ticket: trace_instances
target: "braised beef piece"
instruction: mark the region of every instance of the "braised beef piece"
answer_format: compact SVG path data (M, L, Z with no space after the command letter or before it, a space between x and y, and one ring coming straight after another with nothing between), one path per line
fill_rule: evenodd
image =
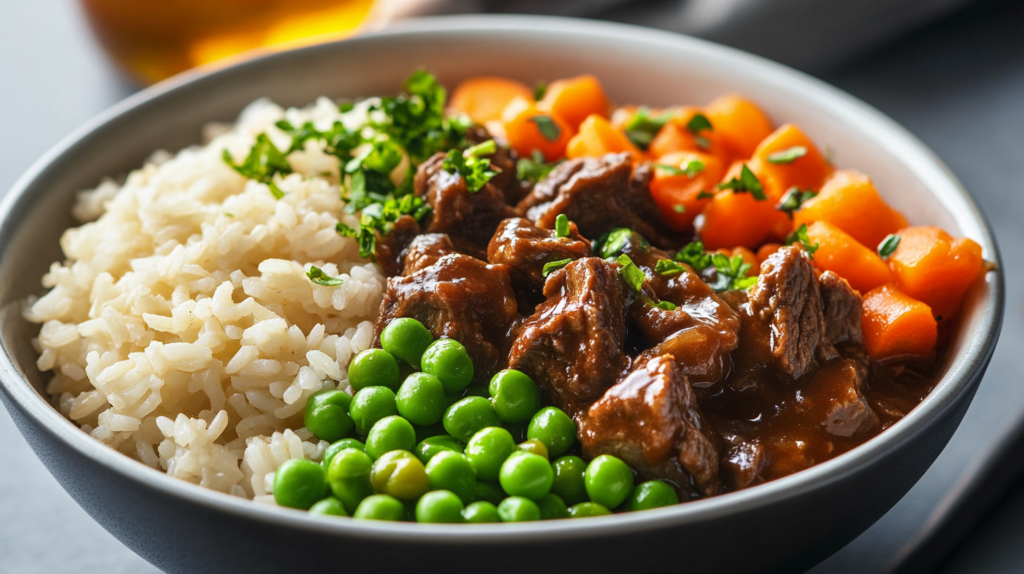
M518 181L517 176L517 168L518 156L512 148L499 145L496 152L490 156L492 166L499 171L489 182L502 192L506 203L510 205L516 205L533 188L529 181ZM483 127L475 124L467 133L467 140L472 146L495 138Z
M509 367L526 373L540 386L550 401L574 418L583 412L610 387L629 366L630 361L623 351L625 335L625 314L631 298L626 286L617 275L618 265L598 258L585 258L574 261L547 278L543 293L546 299L521 326L509 352Z
M818 278L822 300L823 312L826 329L826 338L834 345L848 342L858 345L862 343L862 298L849 284L845 279L830 271L825 271Z
M607 391L580 419L579 437L585 454L590 457L602 454L612 454L626 461L645 479L667 479L681 488L685 499L699 495L710 496L720 492L718 451L713 436L704 421L687 378L679 372L672 355L663 355L636 364L634 370Z
M519 292L526 292L532 299L542 293L545 281L543 270L546 263L568 259L579 259L591 256L590 242L580 235L574 223L569 224L569 236L558 238L553 230L543 230L537 227L529 220L522 218L510 218L500 223L488 246L488 261L494 264L505 264L509 266L513 285Z
M375 254L377 261L385 275L389 277L398 275L402 273L404 252L417 237L421 230L420 226L412 216L403 214L394 224L391 232L382 236L378 235L377 240Z
M635 176L632 157L629 153L609 154L599 158L579 158L567 161L557 167L543 180L537 183L531 192L519 204L519 209L541 229L553 229L557 215L564 214L578 225L581 235L590 238L595 238L616 227L629 227L657 245L672 245L674 236L662 224L649 190L649 169L645 167L638 168Z
M866 364L852 358L839 358L828 363L819 370L806 390L804 407L810 411L818 413L815 418L821 421L826 432L835 436L848 437L869 430L878 423L878 418L863 394L863 388L867 381L868 369Z
M768 462L767 449L757 440L746 440L739 436L731 433L724 433L721 437L725 445L720 467L721 480L723 487L729 490L738 490L764 482L761 474Z
M406 276L389 278L386 292L375 327L374 340L378 345L380 332L393 318L412 317L423 323L435 337L447 336L457 340L465 346L474 363L477 381L484 382L504 366L507 355L508 333L518 318L516 299L512 289L507 267L503 265L489 265L485 262L463 254L448 254L439 258L435 263Z
M402 275L408 276L420 270L435 264L441 258L446 255L458 253L448 236L444 234L431 233L419 235L413 240L406 250L404 258L404 265Z
M424 219L423 232L448 234L453 243L460 251L484 258L486 254L486 247L498 224L503 220L517 215L517 210L506 204L503 192L490 182L476 192L470 192L461 176L442 169L445 153L438 153L419 166L414 182L415 195L422 196L433 211Z

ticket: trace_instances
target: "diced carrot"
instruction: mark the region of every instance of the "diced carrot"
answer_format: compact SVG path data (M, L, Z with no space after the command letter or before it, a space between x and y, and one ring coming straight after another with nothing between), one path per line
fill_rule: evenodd
M759 248L756 253L756 258L759 265L765 261L770 256L779 250L782 246L781 243L766 243Z
M702 130L697 134L693 133L688 127L689 122L699 113L704 113L698 108L688 106L677 109L673 117L660 129L651 142L648 149L649 154L653 157L658 158L673 152L690 151L710 154L719 157L723 164L729 164L733 158L732 150L714 130Z
M580 125L578 133L569 141L566 151L566 157L572 159L583 157L598 157L610 153L631 152L637 159L642 155L622 131L614 129L606 119L594 113L585 119Z
M895 276L896 283L902 291L930 306L937 319L950 319L959 309L964 295L982 269L983 264L981 247L969 238L953 238L940 228L931 226L907 227L899 231L900 241L898 246L889 258L889 265Z
M489 121L500 119L504 108L517 96L531 101L533 97L533 91L525 85L517 81L506 78L489 76L480 76L465 80L458 85L452 93L449 103L450 108L466 114L476 122L483 124Z
M611 115L610 122L613 128L620 130L624 130L626 125L631 121L638 110L638 106L632 105L626 105L615 109Z
M714 132L722 137L732 149L736 158L750 158L759 143L771 134L774 128L769 118L756 104L737 95L726 95L717 98L705 107L705 113L713 126Z
M792 229L792 223L784 213L776 210L774 202L769 200L757 201L750 192L736 193L730 189L717 192L702 212L703 217L697 220L697 230L706 247L711 250L726 247L740 246L755 249L767 241L783 239ZM742 163L735 162L723 178L725 182L739 175Z
M820 269L833 271L848 281L852 287L863 293L882 285L893 281L893 276L887 264L874 252L861 244L854 238L839 228L823 221L818 221L807 227L807 234L812 246L816 243L818 247L814 254L814 262Z
M680 231L689 229L693 221L710 199L697 197L703 192L710 194L715 193L715 186L722 178L724 167L721 161L713 155L694 152L677 152L661 157L655 165L655 170L650 186L651 195L659 207L663 220L672 228ZM694 161L702 162L704 168L691 177L685 174L675 174L664 168L658 169L658 165L668 166L674 168L684 169Z
M795 124L785 124L773 132L758 145L752 157L766 194L771 198L779 198L789 189L794 186L804 190L819 190L832 170L813 142ZM795 152L801 148L806 151L803 155L791 159L780 157L786 152Z
M509 144L523 157L530 157L535 149L542 152L546 161L554 161L564 157L566 146L575 133L572 127L560 118L541 111L529 100L522 98L515 98L508 104L502 114L505 136Z
M838 170L825 182L817 196L808 200L794 215L794 225L809 224L815 221L826 221L850 234L867 248L875 250L886 236L906 226L907 222L901 214L892 208L881 198L871 180L866 176L855 171L845 170Z
M573 78L560 80L550 83L542 99L538 104L538 108L559 117L575 129L590 115L595 114L605 118L609 116L610 107L608 99L598 79L591 75L584 75Z
M862 320L863 336L866 349L872 359L882 359L892 357L912 355L923 356L928 355L934 351L937 339L937 323L928 305L909 296L901 291L893 284L886 284L872 290L864 295Z

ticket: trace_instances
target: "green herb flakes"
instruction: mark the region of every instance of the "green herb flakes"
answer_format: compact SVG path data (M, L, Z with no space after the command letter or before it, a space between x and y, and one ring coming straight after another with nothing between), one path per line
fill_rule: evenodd
M329 276L316 266L311 266L310 268L306 273L307 277L313 282L319 285L331 287L337 286L343 283L342 279Z
M789 189L783 196L780 201L776 206L777 210L785 212L790 219L793 219L793 213L801 208L804 203L815 196L815 192L808 190L801 190L794 186Z
M646 107L640 107L623 128L628 139L635 145L642 150L646 150L654 138L663 126L674 116L674 110L667 110L655 116L651 116L651 110Z
M706 166L701 160L688 160L685 166L682 165L678 167L666 164L656 164L655 167L665 171L674 176L681 175L686 175L691 179L704 170Z
M551 142L556 142L560 138L562 131L561 129L549 115L538 115L530 118L530 121L534 122L543 137Z
M807 232L807 225L803 223L800 227L788 235L785 241L785 245L792 245L798 242L801 243L808 255L813 259L813 256L819 247L818 243L811 244L811 242Z
M472 193L478 192L491 179L500 172L497 168L493 168L489 159L482 157L476 157L471 155L468 157L458 149L452 149L447 154L442 164L442 169L454 175L460 175L465 179L467 189Z
M716 189L731 189L735 193L741 193L748 192L758 201L764 201L766 198L761 184L756 175L748 168L746 164L742 164L740 178L733 177L730 181L718 184Z
M713 253L711 257L711 262L716 271L716 279L709 285L717 292L729 290L747 290L754 286L757 280L756 276L748 277L747 272L753 266L738 255L728 257L720 253Z
M698 272L703 270L711 265L711 255L706 253L703 243L700 241L695 241L688 244L676 254L675 260L689 265L693 270Z
M766 158L769 163L776 164L789 164L806 155L808 151L807 147L803 146L794 146L784 150L770 154Z
M547 91L548 87L548 83L543 80L539 80L535 85L533 94L534 100L539 101L544 97Z
M657 261L655 268L656 273L663 276L674 276L682 273L686 270L684 266L679 263L666 259L662 259Z
M542 275L546 277L558 270L561 269L573 261L574 260L570 258L559 260L545 263L542 269Z
M713 127L709 119L703 113L697 113L686 124L687 129L694 135L699 135L701 131L707 130L708 131L713 131Z
M242 163L236 164L229 151L225 149L222 153L222 160L244 177L266 184L276 199L281 199L286 194L274 183L274 176L278 174L286 175L292 172L291 166L287 159L286 154L280 151L271 141L265 133L258 135L255 143Z
M640 293L646 278L645 274L632 262L628 255L621 254L616 261L620 264L619 275L635 293Z
M570 223L568 217L564 214L560 214L556 217L555 226L556 237L561 238L568 237L570 233Z
M545 163L544 155L538 150L534 150L531 158L522 158L517 161L517 179L524 181L528 181L535 184L547 177L548 175L560 162L550 163Z
M889 258L895 251L897 249L901 239L900 235L894 234L888 234L878 246L877 251L878 255L883 259Z

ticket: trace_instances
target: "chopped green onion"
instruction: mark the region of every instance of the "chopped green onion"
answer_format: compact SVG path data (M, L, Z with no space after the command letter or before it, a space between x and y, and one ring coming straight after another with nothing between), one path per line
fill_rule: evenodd
M549 276L552 273L564 267L574 260L570 258L559 260L545 263L542 269L542 275L545 277Z
M626 254L621 254L616 261L621 265L618 273L634 292L640 293L646 278L645 274L638 268Z
M556 217L555 226L556 238L563 238L569 236L570 232L569 218L564 214L560 214Z

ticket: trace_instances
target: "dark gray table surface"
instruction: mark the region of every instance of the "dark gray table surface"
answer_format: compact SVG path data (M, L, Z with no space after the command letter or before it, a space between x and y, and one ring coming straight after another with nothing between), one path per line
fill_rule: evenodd
M859 539L818 568L816 572L888 572L928 535L957 520L985 497L965 499L965 494L983 494L992 488L993 453L1007 444L1024 416L1024 383L1016 355L1024 346L1024 160L1024 9L1009 2L984 2L937 23L844 68L826 74L824 78L883 110L915 133L945 161L970 189L993 224L1003 251L1007 288L1007 312L1002 338L986 378L959 431L924 479L888 514ZM0 159L0 192L5 191L40 154L77 126L133 91L108 64L86 30L81 16L68 0L35 0L31 2L0 2L0 132L5 136ZM81 573L141 573L157 571L110 536L78 507L37 460L4 411L0 409L0 433L4 463L0 465L0 572ZM968 533L956 547L942 540L912 563L932 565L932 558L940 557L942 573L1024 571L1024 483L1009 489Z

